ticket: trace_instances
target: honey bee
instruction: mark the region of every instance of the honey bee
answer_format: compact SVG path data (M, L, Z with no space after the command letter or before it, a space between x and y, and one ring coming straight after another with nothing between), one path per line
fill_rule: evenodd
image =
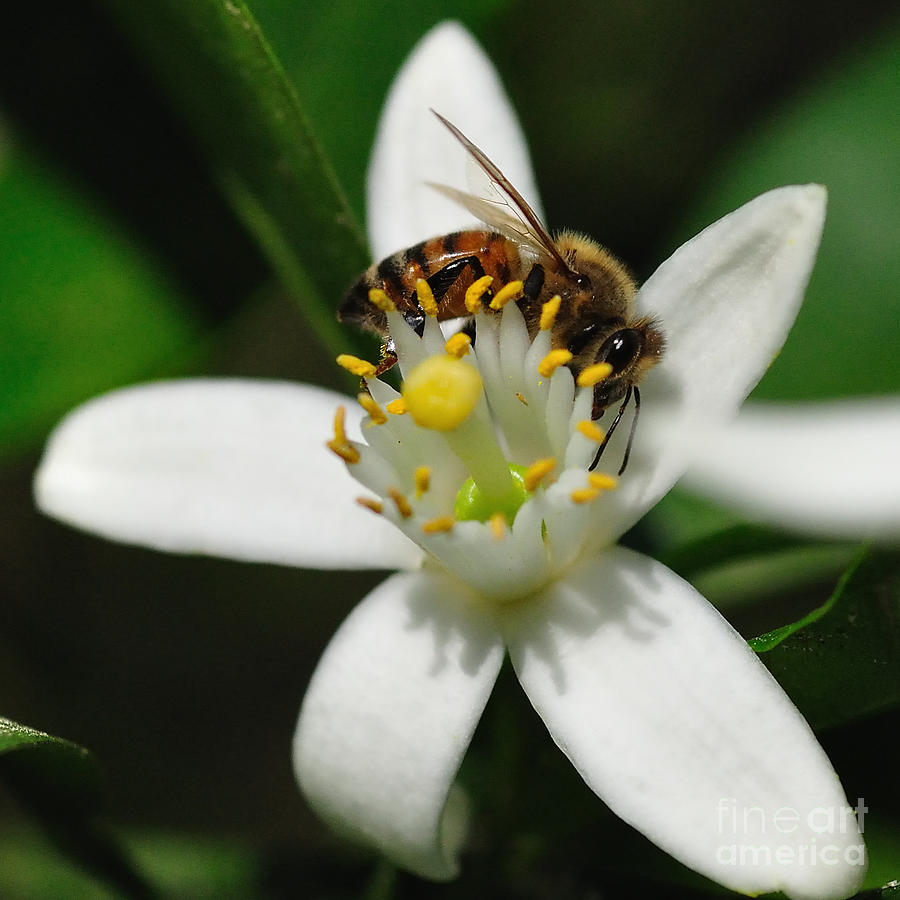
M611 375L594 386L592 419L599 419L608 407L622 401L589 469L594 468L633 397L636 411L619 475L626 467L640 408L639 381L661 359L666 340L654 319L636 316L632 308L637 285L625 266L595 241L567 230L552 237L537 215L498 167L451 122L434 112L488 179L494 200L435 185L438 190L465 205L488 228L460 231L433 238L398 252L371 266L349 290L337 317L380 335L385 339L380 374L397 362L384 313L368 300L370 289L384 290L413 329L421 335L426 315L417 300L416 283L421 278L428 283L437 302L439 321L468 316L464 301L466 290L476 279L489 274L497 287L519 280L524 284L518 304L532 339L538 334L542 305L558 294L562 301L551 332L551 348L569 350L573 356L568 365L575 375L591 364L607 361L612 367ZM492 294L489 290L483 299L486 314Z

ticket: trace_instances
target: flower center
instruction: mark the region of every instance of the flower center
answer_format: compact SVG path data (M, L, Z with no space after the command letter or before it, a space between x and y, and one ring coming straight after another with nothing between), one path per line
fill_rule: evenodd
M420 334L413 330L383 292L373 291L369 298L384 311L403 379L400 393L374 376L376 367L353 357L341 356L339 363L365 380L358 400L368 415L361 421L365 444L352 440L345 428L345 411L337 413L330 449L345 461L354 477L377 496L360 498L360 504L387 518L447 570L488 596L504 602L525 596L568 565L602 527L603 504L594 502L617 484L613 478L586 471L605 435L591 419L594 384L610 374L607 363L584 370L576 383L570 368L571 355L550 345L556 299L545 304L537 333L532 335L514 299L522 290L516 282L497 291L488 305L481 295L488 287L477 283L467 290L467 308L476 319L477 345L464 332L445 340L437 319L438 308L423 288L416 293L426 318Z

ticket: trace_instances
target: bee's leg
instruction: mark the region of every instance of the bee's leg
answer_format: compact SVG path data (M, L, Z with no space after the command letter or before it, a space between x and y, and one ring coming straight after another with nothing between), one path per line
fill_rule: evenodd
M633 386L629 384L623 400L617 411L616 415L596 453L592 463L588 468L588 471L592 471L596 468L603 453L614 433L621 419L634 391L636 395L636 405L639 409L639 395ZM628 460L634 429L634 422L632 428L632 434L630 435L624 461L619 473L621 475Z
M375 377L379 377L383 374L391 369L398 361L393 339L389 339L382 345L381 352L381 359L375 373Z

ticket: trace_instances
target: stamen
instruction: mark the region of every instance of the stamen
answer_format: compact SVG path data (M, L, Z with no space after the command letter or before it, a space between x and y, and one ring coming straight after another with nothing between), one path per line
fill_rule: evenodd
M524 283L520 280L510 282L500 289L489 304L490 308L494 310L501 310L507 303L516 298L522 293Z
M452 516L443 516L425 521L422 526L422 530L427 534L443 533L451 531L456 521Z
M481 298L487 291L490 287L493 281L492 276L485 275L475 281L466 291L464 303L468 312L473 315L477 314L482 308Z
M552 329L559 311L561 304L561 297L556 295L543 304L541 314L539 328L543 331L548 331Z
M413 515L413 511L406 497L395 488L392 487L387 490L388 495L394 503L398 511L403 518L409 518Z
M416 292L418 303L429 317L436 318L438 314L438 307L434 297L432 289L425 279L418 279L416 283Z
M551 457L538 460L526 469L524 476L524 483L525 489L529 492L533 492L541 481L556 467L556 460Z
M336 359L337 364L352 374L360 377L367 378L373 377L377 371L377 367L365 360L349 354L340 354Z
M583 504L594 500L600 493L598 489L594 488L586 488L572 491L570 495L572 501L577 504Z
M491 530L492 536L495 540L501 540L506 536L507 530L506 518L502 512L497 512L490 516L488 523Z
M385 408L387 412L393 415L404 415L407 411L406 405L404 399L402 397L398 397L386 404Z
M428 466L421 466L416 468L414 473L415 491L415 496L417 499L427 492L430 486L431 470Z
M592 488L602 491L607 490L612 490L618 487L618 479L603 473L592 472L588 474L589 482Z
M580 420L576 426L578 431L584 436L590 440L599 444L604 442L606 436L603 430L593 422L588 420Z
M344 406L339 406L335 412L333 423L334 438L326 443L327 448L336 454L345 462L349 464L359 463L360 457L359 451L350 443L345 430L345 424L346 410Z
M613 369L612 365L606 362L600 362L589 366L582 370L577 377L576 382L579 387L591 387L605 379L612 373Z
M339 457L347 464L354 464L358 463L360 459L360 455L356 448L349 444L344 445L332 440L326 443L327 448L329 449Z
M538 371L541 376L547 378L551 377L557 368L569 362L574 357L570 351L563 349L556 349L549 352L541 361L538 366Z
M371 288L368 293L368 300L379 309L385 312L394 312L396 309L394 302L384 290L377 288Z
M459 359L468 354L472 342L470 336L463 332L457 332L448 339L445 344L445 350L451 356Z
M348 443L348 439L345 431L346 409L343 405L339 405L335 411L333 422L334 441L342 443Z
M528 406L528 401L521 392L516 392L515 395L518 400L525 406Z
M406 407L417 425L437 431L446 432L454 430L469 417L482 395L482 380L476 368L450 356L436 355L426 359L412 369L402 386L402 393Z
M380 515L383 511L383 505L381 501L363 496L355 498L357 504L372 511L373 512Z
M357 395L357 401L369 415L373 425L382 425L388 421L386 413L367 392L362 392Z

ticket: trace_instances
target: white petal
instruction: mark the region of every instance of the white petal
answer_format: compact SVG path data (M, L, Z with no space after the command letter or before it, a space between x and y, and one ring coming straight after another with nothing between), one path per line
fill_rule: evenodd
M799 530L855 538L894 538L900 537L900 467L897 454L900 447L900 397L801 405L748 404L734 421L723 429L702 431L692 436L694 460L686 476L687 486L714 499L731 504L753 516Z
M282 382L201 379L148 384L116 391L91 401L69 414L52 434L34 485L40 509L66 522L116 540L174 552L208 554L246 560L323 568L388 568L416 566L421 552L387 522L355 504L354 497L367 493L324 446L331 433L335 408L344 403L350 420L356 424L362 416L355 403L324 389Z
M429 31L406 60L391 88L380 119L368 175L367 224L373 258L378 260L430 237L475 225L471 214L427 185L434 182L467 191L467 152L428 109L433 108L451 121L494 160L526 199L540 212L539 200L524 139L513 110L490 60L466 29L458 23L448 20Z
M374 846L395 863L425 877L444 880L457 874L456 856L462 835L448 831L446 800L454 778L499 671L504 653L498 631L448 582L426 572L395 575L378 587L352 612L332 640L316 670L302 706L294 744L294 764L299 783L314 810L335 829L354 839Z
M641 387L643 403L640 428L629 469L620 488L611 495L611 536L618 536L663 496L687 467L681 442L668 440L672 430L688 430L700 422L719 422L731 418L775 357L796 317L815 259L825 215L826 193L820 185L786 187L768 192L714 223L674 253L645 284L638 295L638 309L659 319L667 342L662 362L650 372ZM621 445L606 450L607 465L616 465L621 458ZM624 441L626 428L621 428L615 439Z
M575 571L532 608L512 617L509 629L510 654L522 685L556 741L586 781L617 814L679 860L723 885L748 894L782 890L792 898L844 898L855 892L865 872L865 855L854 817L840 811L848 806L834 771L802 717L745 642L693 588L659 563L619 547ZM818 862L801 857L816 850Z

